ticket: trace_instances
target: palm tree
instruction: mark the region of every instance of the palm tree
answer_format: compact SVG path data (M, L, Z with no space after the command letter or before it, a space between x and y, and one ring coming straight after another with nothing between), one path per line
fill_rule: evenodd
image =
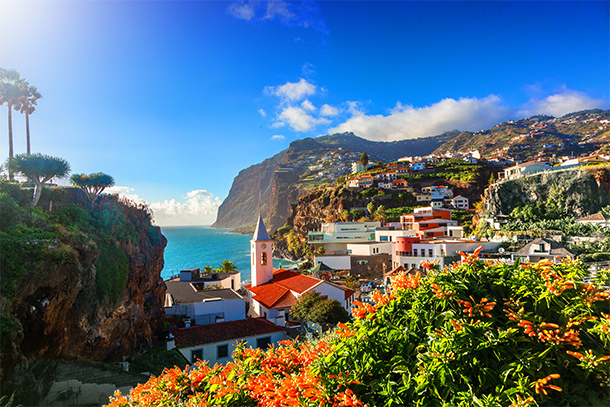
M9 146L9 160L13 158L13 145L12 122L12 109L19 110L23 96L26 92L26 87L24 81L20 78L20 74L14 69L6 69L0 68L0 105L7 104L8 110L8 124ZM9 179L13 181L13 173L11 168L9 166Z
M230 260L225 260L218 266L217 271L220 272L229 273L233 273L238 271L238 268L234 261Z
M27 150L27 154L31 154L30 141L29 114L30 115L36 110L37 100L43 97L38 91L36 86L29 86L26 81L27 92L23 95L20 108L20 112L25 114L26 122L26 132Z
M10 171L20 172L35 184L34 192L30 207L35 207L38 203L42 190L42 185L54 177L62 177L67 175L70 171L70 166L68 162L63 159L46 155L38 154L31 155L25 154L20 154L12 158L9 158L8 165Z
M209 274L213 273L214 272L214 268L212 266L208 265L206 266L204 266L203 271L204 269L204 273Z

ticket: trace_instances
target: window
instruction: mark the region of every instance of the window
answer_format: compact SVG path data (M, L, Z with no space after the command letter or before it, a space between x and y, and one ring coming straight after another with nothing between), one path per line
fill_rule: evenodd
M271 338L269 337L265 337L261 338L257 338L257 348L265 349L269 346L271 342Z
M431 257L433 256L433 249L428 249L428 256Z
M266 266L267 264L267 253L265 252L264 251L261 255L261 265Z
M203 349L197 349L191 351L191 362L194 363L198 360L202 360L203 354Z
M228 344L224 344L222 345L218 345L217 348L217 359L228 357Z

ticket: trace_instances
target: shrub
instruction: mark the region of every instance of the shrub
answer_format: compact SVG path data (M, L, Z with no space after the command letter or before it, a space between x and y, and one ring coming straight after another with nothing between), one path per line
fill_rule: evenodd
M96 282L98 290L99 299L109 298L112 303L116 304L126 286L129 270L129 260L124 252L116 248L112 241L104 241L97 244L100 251L98 259L95 264L96 268Z
M606 314L608 308L607 273L597 284L586 284L582 281L587 272L581 262L570 260L558 265L542 262L536 264L512 265L479 261L476 254L464 257L463 262L443 271L435 271L433 264L427 263L428 278L402 274L393 279L390 295L374 294L375 305L356 303L354 324L340 324L333 334L318 342L286 342L267 351L239 347L234 354L235 361L223 366L210 367L198 363L198 369L171 369L132 390L129 398L116 394L111 406L160 405L279 405L388 406L395 405L432 406L449 405L504 406L609 405L610 397L606 389L610 382L610 315Z

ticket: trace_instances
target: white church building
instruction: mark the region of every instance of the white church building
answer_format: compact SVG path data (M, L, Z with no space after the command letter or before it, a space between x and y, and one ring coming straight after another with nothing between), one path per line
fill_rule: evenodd
M316 292L331 299L336 299L350 313L355 291L344 287L338 286L322 280L301 274L295 271L283 269L273 269L272 260L272 242L267 232L261 216L259 216L255 232L251 244L251 284L246 286L248 297L248 317L262 317L280 326L284 326L289 318L290 307L296 303L298 297L308 292Z

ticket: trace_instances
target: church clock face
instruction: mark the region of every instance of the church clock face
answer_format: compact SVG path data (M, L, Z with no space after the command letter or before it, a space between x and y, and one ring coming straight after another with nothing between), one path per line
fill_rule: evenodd
M267 245L266 247L266 244L262 244L261 248L262 246L262 249L266 249Z

